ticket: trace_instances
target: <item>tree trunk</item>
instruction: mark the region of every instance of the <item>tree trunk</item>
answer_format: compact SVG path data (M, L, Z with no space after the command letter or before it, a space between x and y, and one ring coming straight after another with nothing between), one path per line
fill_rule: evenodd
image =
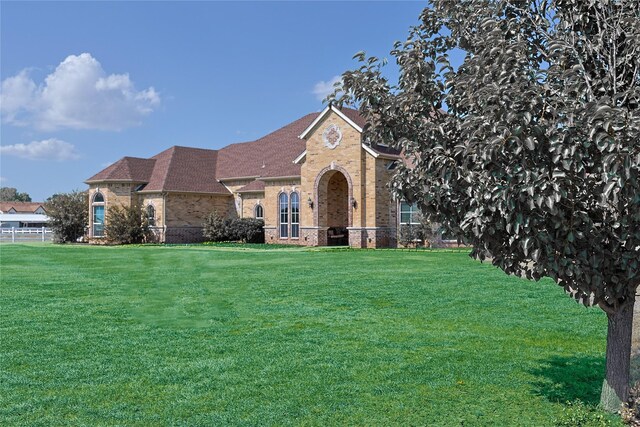
M631 349L634 300L626 304L613 313L607 313L608 319L608 326L606 356L606 377L602 387L601 404L604 409L611 412L620 411L622 402L627 402L629 394Z

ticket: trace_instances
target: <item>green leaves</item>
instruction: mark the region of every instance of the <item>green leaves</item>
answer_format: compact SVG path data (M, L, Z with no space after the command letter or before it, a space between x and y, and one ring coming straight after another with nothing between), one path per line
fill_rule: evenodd
M551 277L577 300L615 308L628 301L640 282L640 115L640 22L634 2L562 2L541 2L547 13L539 14L537 8L516 8L516 3L485 0L470 0L463 3L435 0L433 8L424 10L419 27L412 28L405 42L396 44L392 52L400 69L399 81L393 85L380 73L378 58L368 60L363 51L356 55L362 68L344 74L346 101L356 102L367 119L367 136L403 150L408 165L398 168L391 188L396 194L419 201L430 221L442 223L475 247L475 256L492 256L493 263L508 273L530 278ZM463 63L455 70L451 68L446 53L454 46L467 51ZM448 105L447 115L436 112L440 105Z

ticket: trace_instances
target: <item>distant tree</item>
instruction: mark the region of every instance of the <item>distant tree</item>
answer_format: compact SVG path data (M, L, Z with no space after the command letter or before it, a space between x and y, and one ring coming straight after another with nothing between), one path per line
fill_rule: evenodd
M88 224L88 196L86 192L73 191L75 192L57 194L47 199L45 205L45 209L49 218L48 226L52 229L54 236L54 241L58 243L75 242L84 235Z
M140 206L135 205L125 206L114 205L110 206L105 219L104 232L105 236L109 242L117 244L133 244L145 242L151 236L147 216Z
M0 201L10 201L29 202L33 201L32 200L28 193L22 193L18 192L16 188L8 187L0 187Z
M392 53L400 69L398 84L391 84L382 72L383 61L357 53L361 66L342 75L343 86L332 97L335 102L356 104L367 121L364 140L386 143L403 150L410 166L399 167L392 184L395 194L409 201L416 201L431 221L443 224L449 233L461 237L473 245L472 257L487 259L507 273L536 280L549 276L580 303L600 306L608 316L606 376L601 401L608 410L618 410L628 396L633 305L640 278L640 10L637 0L600 1L568 0L459 0L433 0L405 42L397 42ZM465 60L457 70L451 66L448 55L453 48L462 49Z

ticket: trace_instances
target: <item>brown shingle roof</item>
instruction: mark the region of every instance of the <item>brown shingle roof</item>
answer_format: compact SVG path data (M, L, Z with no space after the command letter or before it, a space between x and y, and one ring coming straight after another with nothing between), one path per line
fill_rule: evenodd
M255 180L243 187L236 191L239 193L257 192L261 192L265 190L265 185L264 181L259 180Z
M340 111L351 120L361 128L364 129L365 123L366 125L366 120L360 114L358 110L353 109L345 107L341 107Z
M295 157L305 150L305 141L298 138L301 132L314 120L318 113L311 113L255 141L230 145L219 150L216 174L218 179L224 179L255 176L264 177L289 176L300 176L300 166L292 163Z
M114 181L137 182L143 183L148 181L154 167L155 160L131 157L125 157L112 164L87 180L87 183L99 181Z
M158 154L152 158L156 162L153 172L143 192L162 191L213 193L231 194L226 188L215 179L215 169L218 152L214 150L175 146Z
M213 150L174 146L148 159L125 157L88 179L87 183L106 181L118 181L147 183L142 192L173 191L179 192L230 193L218 180L246 177L261 177L300 176L300 166L292 161L306 149L306 142L298 137L315 119L320 114L316 112L305 116L255 141L233 144L218 150ZM359 126L364 126L364 120L355 109L342 108L342 112ZM264 189L264 181L255 181L244 187L241 191L259 191Z
M13 201L9 202L0 202L0 211L6 213L13 208L17 213L33 213L40 207L44 208L44 204L39 202L24 202Z

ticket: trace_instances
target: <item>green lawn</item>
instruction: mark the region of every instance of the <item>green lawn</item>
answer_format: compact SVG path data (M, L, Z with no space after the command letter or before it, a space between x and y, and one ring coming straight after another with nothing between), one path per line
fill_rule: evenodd
M561 419L569 401L581 401L589 408L597 405L604 369L606 318L599 310L580 307L550 281L535 283L508 276L491 266L474 261L461 251L325 251L290 248L265 249L195 246L98 247L6 244L0 246L0 425L379 425L552 426Z

